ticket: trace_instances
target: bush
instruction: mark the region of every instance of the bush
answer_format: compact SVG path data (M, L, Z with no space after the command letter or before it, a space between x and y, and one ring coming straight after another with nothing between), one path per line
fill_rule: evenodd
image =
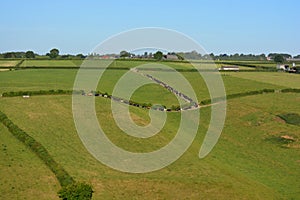
M89 184L83 183L73 183L62 188L58 193L59 197L64 200L89 200L92 198L92 194L93 192L92 188Z
M175 111L179 111L181 109L179 105L172 105L171 108L171 110Z

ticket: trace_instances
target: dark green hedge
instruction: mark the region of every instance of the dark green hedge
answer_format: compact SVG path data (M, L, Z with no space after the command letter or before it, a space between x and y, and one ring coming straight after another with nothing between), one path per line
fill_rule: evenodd
M67 94L71 94L76 93L81 94L81 91L64 90L59 89L57 90L47 90L31 91L23 91L9 92L5 92L1 95L4 97L9 97L20 96L27 95L31 96L36 95L54 95Z
M285 88L287 89L282 89L281 92L284 93L300 93L300 89L292 88Z
M229 100L227 99L232 99L242 97L254 95L266 93L273 93L276 91L273 89L263 89L261 90L251 91L239 93L226 95L226 99ZM221 98L216 98L212 100L211 99L207 99L200 102L200 105L207 105L212 103L210 102L218 102L224 100L224 97L219 97Z
M89 184L83 183L74 183L72 184L71 184L62 188L58 193L58 194L61 199L68 200L90 200L92 197L93 192L92 188Z
M22 142L40 158L49 168L56 176L61 186L66 186L70 184L73 184L74 182L73 178L64 170L64 168L55 161L48 152L45 147L44 147L38 142L21 129L10 120L4 113L0 111L0 120L17 139Z

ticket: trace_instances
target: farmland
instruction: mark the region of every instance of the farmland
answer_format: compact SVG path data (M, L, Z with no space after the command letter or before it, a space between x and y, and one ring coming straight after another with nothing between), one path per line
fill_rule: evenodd
M13 67L17 65L20 61L21 60L0 60L0 67Z
M300 132L299 126L286 123L279 115L289 113L300 113L300 93L273 93L248 96L228 100L225 126L217 144L211 153L203 159L199 159L198 154L210 121L210 106L200 109L200 125L195 140L182 157L172 164L160 170L143 174L133 174L116 171L99 162L86 150L77 134L72 114L72 95L47 95L33 96L27 98L17 97L0 97L0 111L4 112L13 122L45 147L54 160L58 163L77 181L82 181L91 184L94 190L93 199L100 199L287 199L300 199L300 193ZM40 159L9 133L6 127L0 124L1 152L0 170L1 180L0 187L2 198L11 199L19 197L23 199L31 199L33 194L40 199L57 199L56 193L60 187L54 175ZM31 60L22 63L20 67L33 66L42 67L46 69L30 69L6 71L0 72L0 93L14 91L71 90L78 70L73 68L68 69L59 67L78 67L82 61L62 60L55 61ZM95 97L95 103L97 118L108 138L116 145L131 152L149 152L165 146L174 138L180 119L180 112L168 112L165 126L158 134L147 139L135 138L123 133L112 117L110 98ZM300 75L275 72L221 72L227 95L265 89L300 88ZM170 106L178 103L176 97L170 92L154 84L148 84L136 90L131 99L138 102L159 103ZM105 71L98 85L97 90L111 94L117 81L131 68L146 63L145 61L125 61L119 60L111 65L110 69ZM189 63L169 62L161 62L171 67L181 70L181 74L191 83L199 101L209 98L208 90L200 74L196 72L184 71L192 68ZM137 124L146 125L150 122L148 110L130 106L131 117ZM295 139L290 143L281 140L282 135L287 135ZM57 67L52 69L46 67Z
M80 66L82 62L81 60L58 60L54 62L50 60L24 60L20 67L73 67Z

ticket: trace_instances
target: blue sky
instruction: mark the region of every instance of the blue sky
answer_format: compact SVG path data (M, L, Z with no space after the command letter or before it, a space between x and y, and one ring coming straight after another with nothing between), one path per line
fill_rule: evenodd
M36 1L32 0L20 1L15 0L5 1L0 1L1 9L0 15L1 19L0 32L0 52L32 50L42 54L47 53L51 48L56 47L63 53L88 53L98 44L110 36L129 29L145 27L159 27L171 29L181 32L191 37L204 47L209 52L218 53L259 53L282 52L296 55L300 54L300 19L299 15L300 0L271 1L267 0L263 1L259 0L244 1L238 0L187 0L183 1L157 0L146 1L136 0L117 1L113 0L102 1L98 0L75 1L66 0Z

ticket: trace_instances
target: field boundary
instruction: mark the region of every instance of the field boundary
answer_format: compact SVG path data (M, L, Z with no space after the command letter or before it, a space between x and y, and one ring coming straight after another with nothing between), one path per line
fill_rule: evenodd
M70 174L59 164L55 161L44 146L29 135L10 120L7 115L0 111L0 121L8 130L13 136L21 142L34 153L39 157L42 162L53 172L56 178L61 186L61 189L57 192L59 198L66 199L87 199L87 200L92 198L92 193L94 192L91 185L86 183L80 182L76 182Z
M148 102L143 102L143 103L125 99L111 95L106 92L95 91L91 91L87 93L82 90L63 90L59 89L57 90L50 90L28 91L4 92L0 97L12 97L23 96L23 98L29 98L30 96L53 95L70 95L74 94L76 95L91 96L108 98L109 99L132 106L144 109L155 109L151 108L152 104ZM226 98L226 100L262 94L275 93L300 93L300 89L294 88L285 88L283 89L266 89L256 90L238 93L230 94L225 97L221 97L212 99L206 99L201 101L197 106L189 103L182 108L178 105L172 105L171 108L166 108L164 105L164 108L157 108L154 110L172 112L187 111L193 109L199 109L203 107L207 107L217 103L222 103Z
M274 93L300 93L300 89L294 88L286 88L284 89L266 89L250 91L238 93L226 95L226 98L227 100L232 99L249 96L257 95L261 94ZM220 98L211 99L207 99L200 102L200 105L209 105L215 103L221 102L222 100L221 96Z
M37 141L16 125L7 117L7 115L0 111L0 121L9 131L14 137L20 141L34 153L39 157L54 174L62 187L66 186L75 182L73 178L68 174L64 168L55 161L43 145Z
M36 69L40 70L41 69L58 69L56 70L65 69L76 69L93 70L97 69L102 70L129 70L132 68L126 67L112 67L104 68L94 67L90 67L80 68L80 66L25 66L27 67L19 66L0 66L1 69L23 70L30 69ZM237 72L275 72L278 70L271 68L272 69L268 68L263 69L261 68L255 68L255 70L253 66L253 69L241 69ZM197 72L201 71L206 72L218 72L218 69L177 69L173 68L177 71L180 72ZM228 70L226 71L221 71L224 72L231 72L234 70ZM160 70L163 71L167 71L165 70Z

